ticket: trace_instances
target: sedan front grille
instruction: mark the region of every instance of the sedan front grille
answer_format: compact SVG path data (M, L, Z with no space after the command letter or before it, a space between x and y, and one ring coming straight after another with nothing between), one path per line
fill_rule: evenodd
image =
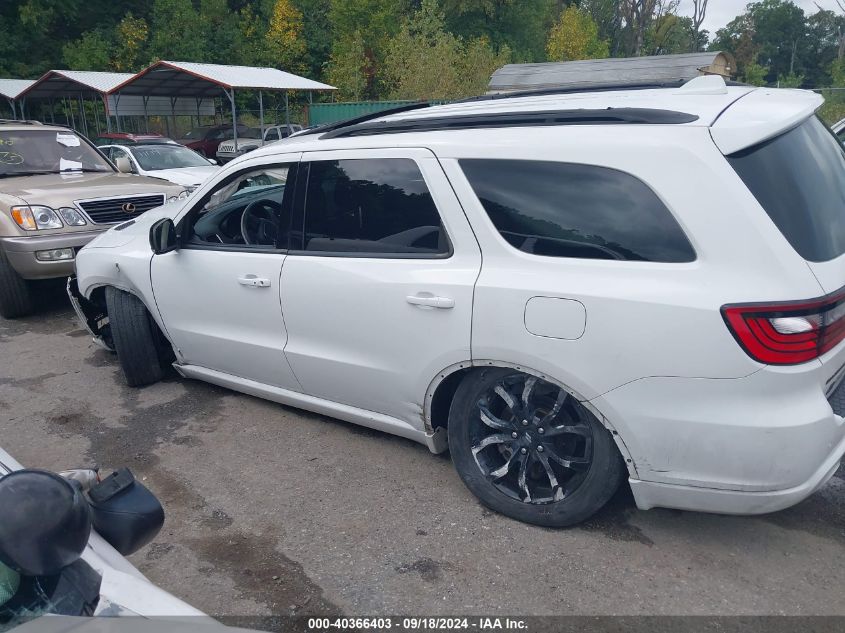
M78 205L89 217L95 224L110 224L117 223L134 218L149 210L165 203L165 194L155 194L154 195L132 196L116 198L77 201Z

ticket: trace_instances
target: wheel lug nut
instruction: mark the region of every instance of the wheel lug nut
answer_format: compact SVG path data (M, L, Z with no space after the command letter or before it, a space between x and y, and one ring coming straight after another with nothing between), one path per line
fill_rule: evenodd
M544 451L544 447L541 445L542 446L538 446L537 449L538 452L542 452Z
M522 423L523 426L527 426L528 425L528 421L527 420L523 420Z
M544 428L540 427L539 429L538 427L538 432L539 434L543 434L544 432Z
M520 449L521 454L525 454L527 453L527 449L524 447Z
M515 440L518 436L518 433L514 431L511 435Z

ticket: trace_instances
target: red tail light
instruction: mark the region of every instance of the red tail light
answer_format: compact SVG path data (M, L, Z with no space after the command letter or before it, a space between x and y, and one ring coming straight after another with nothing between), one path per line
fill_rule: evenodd
M803 363L817 358L832 349L845 339L845 287L836 292L820 298L802 301L774 303L733 304L721 307L722 315L733 335L749 356L762 363L776 365L791 365Z

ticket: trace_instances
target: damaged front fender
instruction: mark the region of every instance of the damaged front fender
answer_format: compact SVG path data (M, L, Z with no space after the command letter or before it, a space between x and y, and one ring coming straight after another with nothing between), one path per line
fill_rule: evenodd
M67 283L67 294L81 325L92 335L94 343L106 350L111 352L115 351L109 327L109 321L105 306L98 305L93 301L86 298L80 293L76 277L70 276Z

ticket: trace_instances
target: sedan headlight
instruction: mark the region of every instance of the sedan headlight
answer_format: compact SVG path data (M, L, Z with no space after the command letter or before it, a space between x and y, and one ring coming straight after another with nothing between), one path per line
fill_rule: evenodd
M11 214L16 223L25 230L29 231L39 229L51 229L60 228L64 226L60 218L54 210L45 206L16 206L11 208Z
M68 207L58 208L58 212L64 222L69 226L81 226L87 224L86 220L78 210Z

